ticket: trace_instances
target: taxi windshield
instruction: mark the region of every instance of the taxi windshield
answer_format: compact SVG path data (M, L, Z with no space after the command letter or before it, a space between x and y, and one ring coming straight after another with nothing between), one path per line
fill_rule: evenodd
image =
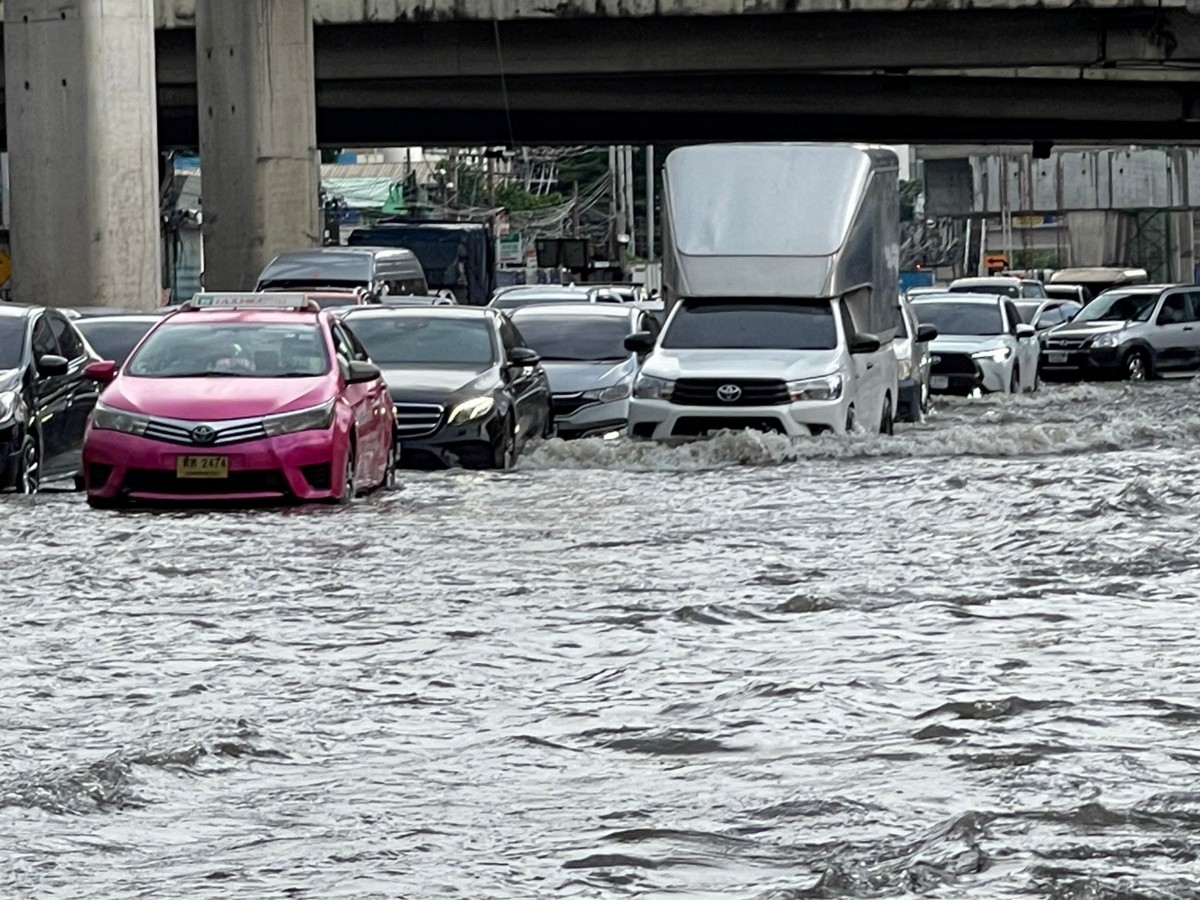
M125 370L127 375L152 378L221 377L286 378L321 376L330 370L330 364L323 336L317 324L294 323L280 324L252 323L190 323L165 323L148 337Z

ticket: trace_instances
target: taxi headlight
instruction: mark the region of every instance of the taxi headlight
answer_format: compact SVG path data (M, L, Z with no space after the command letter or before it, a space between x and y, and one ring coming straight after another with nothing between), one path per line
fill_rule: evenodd
M471 399L458 404L452 410L448 418L448 425L455 426L463 425L480 418L491 412L495 405L495 400L490 395Z
M1117 347L1121 342L1119 331L1100 335L1095 338L1092 343L1092 347Z
M324 404L292 412L266 417L263 423L268 438L311 430L326 430L333 424L335 401L331 400Z
M99 430L110 430L130 435L139 436L143 435L150 421L148 417L137 414L116 409L98 403L95 407L91 419L92 428Z
M5 423L16 416L21 406L21 398L19 393L14 391L0 391L0 424Z
M667 401L671 399L675 383L672 381L647 375L642 375L637 378L633 388L633 397L640 399L659 399Z
M834 374L825 377L789 382L788 389L792 401L834 401L841 398L843 387L843 380L841 374Z
M626 399L630 396L631 386L629 382L625 382L620 384L606 388L588 391L583 394L583 398L590 400L596 400L602 402L612 402Z
M1012 355L1012 348L1005 346L990 350L978 352L972 354L972 359L979 360L990 360L997 363L1002 363L1008 360Z

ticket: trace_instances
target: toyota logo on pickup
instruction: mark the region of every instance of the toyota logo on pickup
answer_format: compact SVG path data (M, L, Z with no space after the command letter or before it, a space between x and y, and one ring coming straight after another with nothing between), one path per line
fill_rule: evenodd
M726 403L736 403L741 397L743 392L739 385L733 384L727 384L719 387L716 392L716 395L719 400Z

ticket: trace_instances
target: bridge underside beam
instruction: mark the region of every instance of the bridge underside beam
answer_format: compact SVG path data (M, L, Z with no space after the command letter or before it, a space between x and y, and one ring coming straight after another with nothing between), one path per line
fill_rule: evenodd
M1034 140L1112 142L1200 142L1200 85L1191 82L1163 83L991 78L741 73L644 77L578 76L550 81L532 76L507 79L513 133L519 143L662 142L741 139L856 140L919 142L962 141L1022 143ZM500 86L491 79L412 79L386 82L319 82L317 89L317 133L324 146L383 146L422 143L506 143L510 135ZM190 146L195 120L192 96L186 88L160 91L160 131L165 145Z

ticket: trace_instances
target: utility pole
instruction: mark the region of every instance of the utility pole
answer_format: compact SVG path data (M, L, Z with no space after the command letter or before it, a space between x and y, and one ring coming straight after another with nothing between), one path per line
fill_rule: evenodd
M609 159L610 202L609 253L610 260L616 259L618 254L617 236L620 232L620 208L622 204L622 194L619 188L619 184L616 146L610 145L608 149Z
M625 171L625 181L627 221L627 230L629 237L629 248L631 255L636 256L636 227L634 169L633 165L634 149L631 144L624 147Z
M646 205L646 224L647 246L646 259L648 263L653 263L655 259L655 240L656 236L655 207L655 194L656 190L655 177L655 152L653 144L648 144L645 149L645 171L646 183L645 187Z
M571 210L571 233L573 238L578 238L580 233L579 187L577 180L573 185L573 196Z
M494 157L489 149L486 159L487 196L490 209L496 209L496 204L495 176L494 165Z

